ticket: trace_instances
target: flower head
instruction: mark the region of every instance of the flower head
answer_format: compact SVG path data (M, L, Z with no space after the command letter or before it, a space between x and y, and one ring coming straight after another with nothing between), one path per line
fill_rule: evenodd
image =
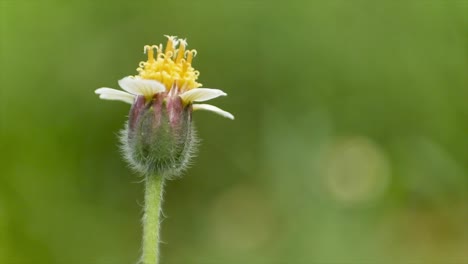
M166 96L179 96L185 105L193 104L193 110L206 110L214 112L230 119L234 119L233 115L214 106L206 104L194 104L192 103L206 101L227 94L218 89L200 88L202 84L197 82L199 72L192 67L192 62L197 53L196 50L187 50L187 42L183 39L178 40L175 36L166 36L168 39L165 49L162 44L152 46L148 45L144 46L144 52L148 54L148 59L139 63L138 71L139 75L125 77L118 82L123 91L105 87L97 89L95 92L100 95L100 99L111 100L117 100L133 104L138 96L144 96L146 100L149 100L157 94L162 93Z
M123 91L105 87L95 90L101 99L121 101L132 104L127 125L122 137L123 148L126 157L136 169L145 173L165 173L176 174L186 166L195 145L194 131L192 125L192 112L196 110L205 110L213 112L230 119L234 119L233 115L212 105L195 103L206 101L227 94L218 89L200 88L202 86L198 81L199 72L192 67L192 62L196 54L196 50L188 50L186 40L177 38L173 36L166 36L168 40L165 49L162 44L143 47L148 56L147 61L142 61L137 69L138 75L125 77L118 82Z

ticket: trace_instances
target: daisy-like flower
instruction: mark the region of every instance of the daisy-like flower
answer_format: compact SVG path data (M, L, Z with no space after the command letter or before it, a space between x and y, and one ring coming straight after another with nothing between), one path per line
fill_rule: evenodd
M171 173L176 174L185 167L195 144L194 133L192 125L192 112L198 110L205 110L213 112L230 119L234 119L233 115L213 105L199 103L222 96L227 96L224 92L218 89L201 88L201 84L197 82L199 72L192 67L192 61L196 54L196 50L187 50L187 42L183 39L178 39L173 36L166 36L168 40L165 48L161 45L144 46L144 51L149 56L146 62L140 62L138 69L138 75L125 77L118 82L123 91L105 87L97 89L95 92L101 99L122 101L132 105L127 126L123 133L122 140L125 156L134 168L145 173L163 173L168 171Z
M100 95L100 99L122 101L130 104L134 104L137 98L141 96L148 100L161 93L166 97L180 97L185 105L192 105L193 111L198 110L205 110L214 112L230 119L234 119L233 115L215 106L207 104L193 104L196 102L203 102L221 96L228 95L219 89L201 88L202 84L197 82L199 72L194 69L191 64L194 56L196 56L196 50L186 50L187 44L186 40L182 39L178 40L175 36L165 36L169 39L164 50L162 45L145 46L144 50L148 55L148 60L145 62L140 62L138 70L139 75L125 77L118 82L123 91L105 87L97 89L95 93ZM154 51L158 52L154 58Z

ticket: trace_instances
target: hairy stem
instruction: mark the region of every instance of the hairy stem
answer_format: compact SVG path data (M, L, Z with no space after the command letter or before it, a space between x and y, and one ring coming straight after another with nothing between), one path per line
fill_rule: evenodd
M151 175L146 177L145 186L145 199L143 223L143 236L142 259L142 264L158 264L159 260L159 245L160 223L161 207L164 181L164 177L157 175Z

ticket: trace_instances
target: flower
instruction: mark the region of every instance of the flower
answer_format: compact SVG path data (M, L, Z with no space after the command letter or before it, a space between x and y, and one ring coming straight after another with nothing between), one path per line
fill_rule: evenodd
M186 40L182 39L178 40L175 36L165 36L169 39L164 50L162 44L149 46L148 44L144 48L144 52L148 54L148 61L139 63L138 75L125 77L118 82L123 91L105 87L97 89L95 92L101 99L122 101L130 104L134 104L138 96L142 96L147 100L151 100L155 95L160 94L167 98L172 97L180 97L184 105L191 105L193 111L200 110L205 110L213 112L230 119L235 119L232 114L210 104L195 104L195 102L203 102L221 96L228 95L219 89L201 88L201 84L197 82L199 72L194 69L191 64L194 57L197 53L196 50L186 50L187 44ZM155 59L154 54L155 49L157 53Z
M164 51L162 45L145 46L144 50L148 55L147 61L139 64L138 75L125 77L118 82L123 91L105 87L95 90L101 99L122 101L132 105L129 115L129 119L122 133L121 139L124 156L134 169L146 175L156 174L167 176L177 175L186 168L193 153L197 142L192 122L192 112L196 110L204 110L211 111L227 118L234 119L233 115L215 106L207 104L196 104L196 102L203 102L227 94L218 89L200 88L201 84L197 82L199 74L191 65L193 59L196 54L196 50L186 50L187 42L167 35L168 41Z

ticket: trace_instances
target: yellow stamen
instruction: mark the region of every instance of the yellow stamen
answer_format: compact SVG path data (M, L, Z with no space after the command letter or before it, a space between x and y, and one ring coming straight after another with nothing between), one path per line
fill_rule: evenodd
M153 47L148 45L145 45L144 48L145 54L147 51L148 55L148 62L150 62L154 61L154 56Z
M176 63L180 63L181 60L184 56L186 44L186 41L184 40L180 40L180 43L177 56L176 61Z
M187 58L186 60L188 64L191 64L193 58L194 52L194 51L196 52L195 50L191 50L187 52Z
M202 86L197 81L199 72L194 69L191 64L193 59L196 55L196 50L186 50L187 42L184 40L177 41L176 37L168 36L168 42L164 51L162 45L145 46L145 52L148 52L148 60L145 62L140 62L139 67L137 70L139 73L139 77L158 81L165 85L168 92L173 86L177 86L181 91L185 91ZM154 49L156 49L157 53L156 59L154 56ZM179 42L179 48L176 47Z
M166 36L168 39L166 46L165 52L166 56L170 56L171 58L174 53L175 45L177 44L176 41L176 37L174 36ZM172 55L170 55L171 53Z

